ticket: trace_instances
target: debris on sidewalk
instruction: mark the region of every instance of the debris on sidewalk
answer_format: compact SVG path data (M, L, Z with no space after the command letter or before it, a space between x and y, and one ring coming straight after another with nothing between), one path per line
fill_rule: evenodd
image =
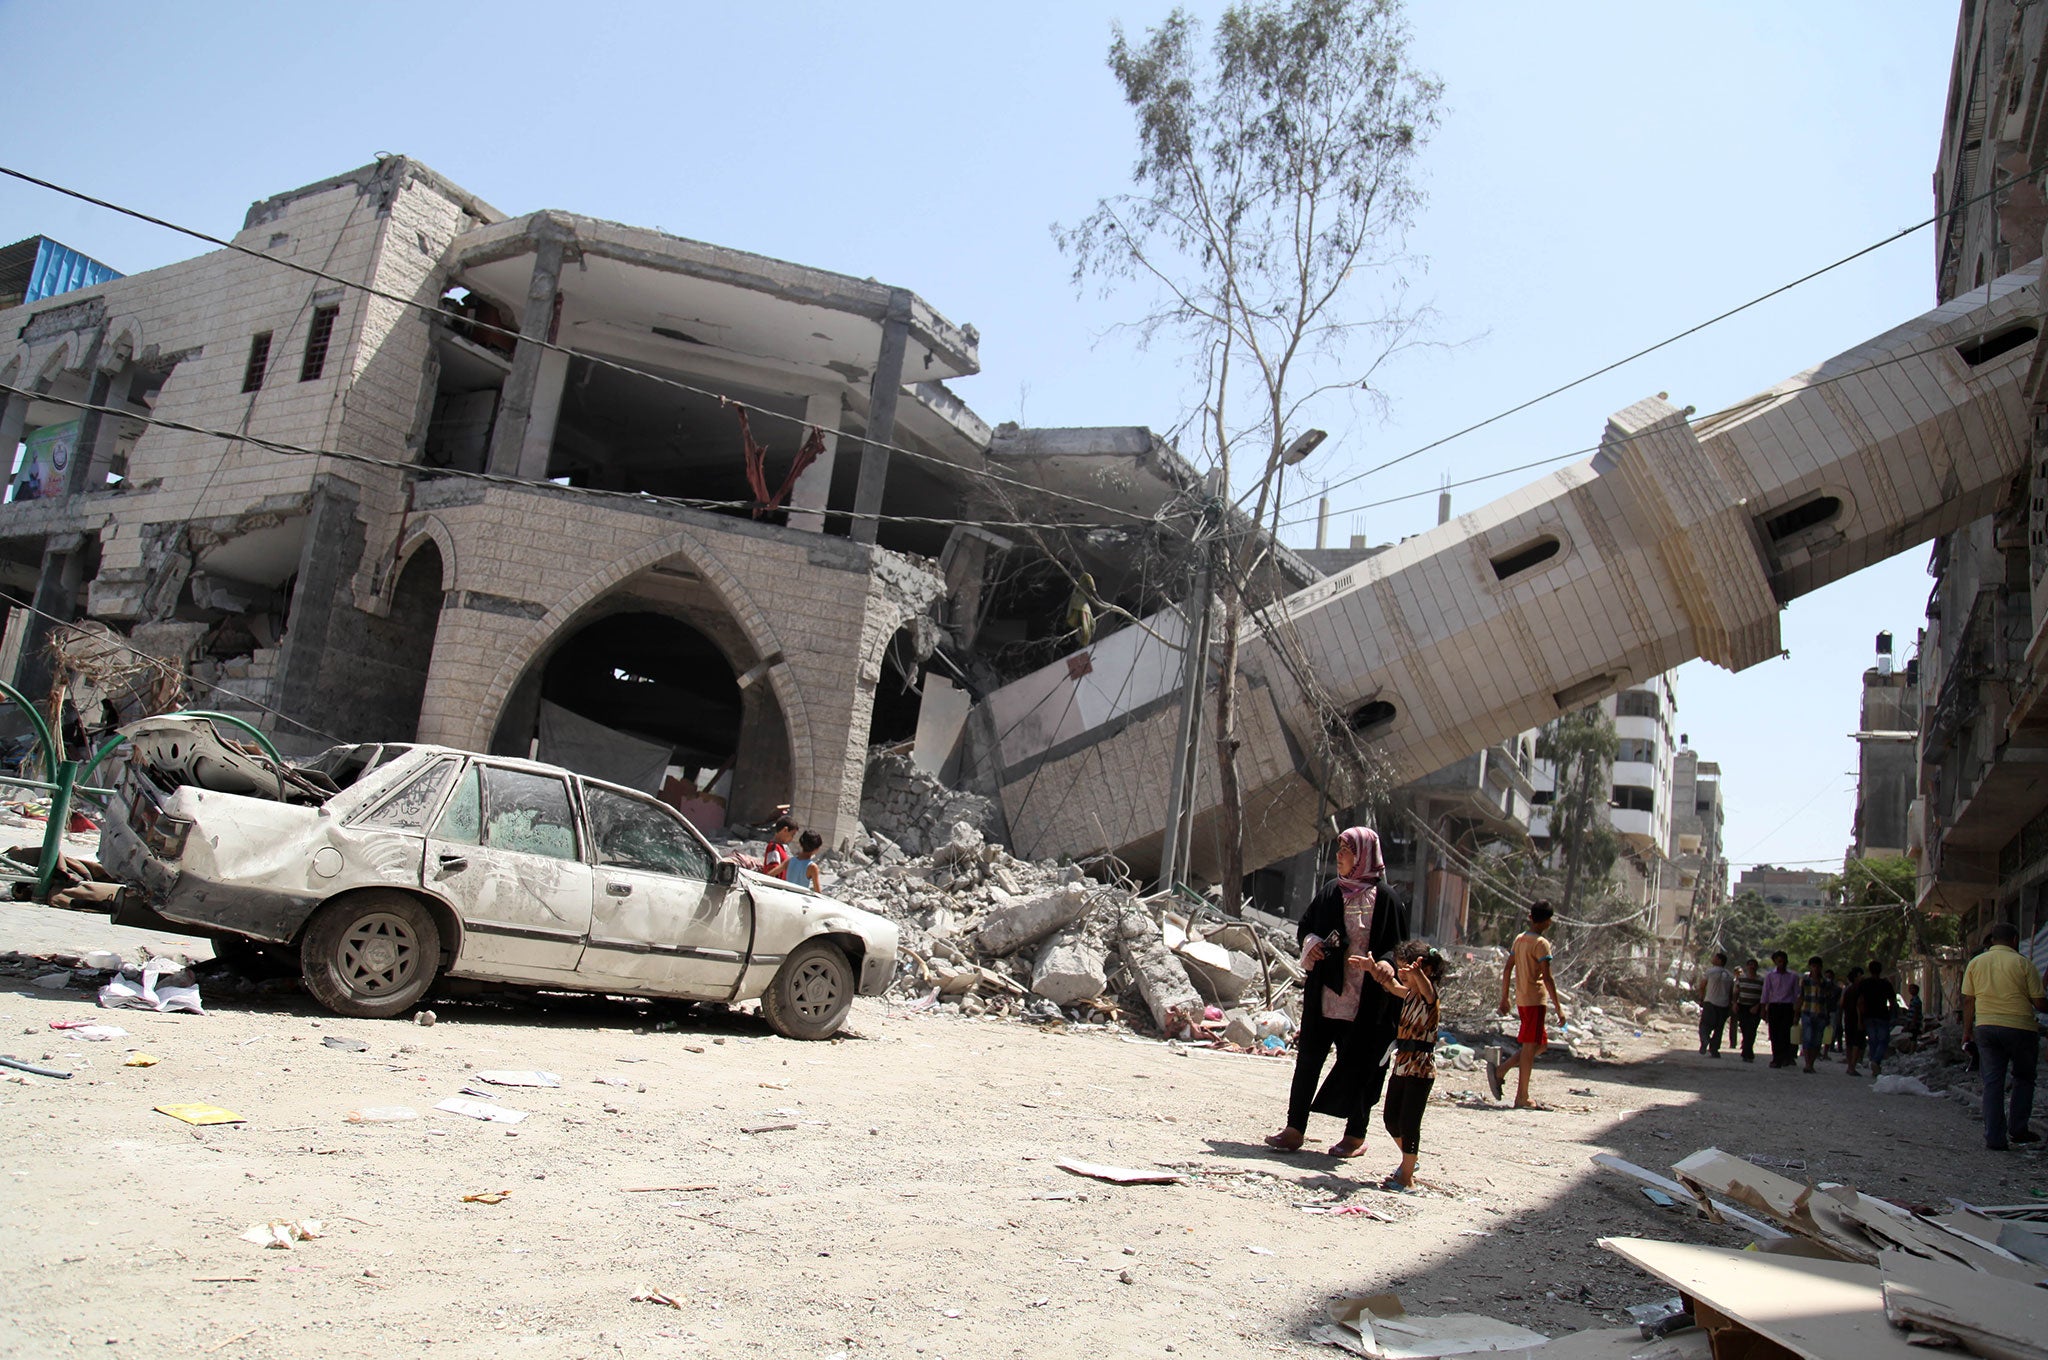
M120 1027L79 1020L50 1021L50 1029L65 1031L69 1037L92 1042L106 1042L114 1039L128 1037L128 1031Z
M196 977L188 963L181 959L166 956L151 959L139 967L130 964L98 990L98 1000L101 1007L139 1009L160 1012L186 1012L199 1015L205 1014Z
M479 1101L467 1100L452 1097L436 1103L435 1109L489 1122L516 1123L528 1117L528 1113L507 1107L485 1104Z
M245 1123L245 1117L218 1106L204 1103L177 1103L154 1106L155 1111L196 1126Z
M369 1046L366 1042L337 1035L327 1035L322 1038L323 1047L336 1050L352 1052L368 1052Z
M1331 1321L1311 1328L1311 1335L1319 1341L1377 1360L1423 1360L1484 1352L1523 1351L1544 1346L1549 1338L1520 1326L1477 1314L1415 1315L1407 1312L1397 1296L1387 1293L1343 1298L1329 1305Z
M1628 1238L1602 1238L1600 1245L1681 1292L1717 1356L1789 1352L1811 1360L1902 1360L1931 1346L1961 1348L1987 1360L2048 1360L2048 1249L2048 1234L2035 1234L2032 1225L1964 1204L1941 1216L1919 1213L1845 1185L1808 1185L1717 1149L1707 1147L1674 1165L1675 1181L1701 1202L1736 1218L1713 1194L1747 1207L1786 1235L1762 1238L1748 1250ZM1642 1179L1663 1179L1610 1156L1594 1160ZM2023 1251L2014 1251L2003 1239L2015 1227Z
M512 1193L509 1189L464 1194L460 1200L465 1203L478 1203L488 1205L494 1205L500 1203L509 1198Z
M160 1059L155 1056L144 1052L138 1051L130 1054L122 1065L126 1067L144 1068L159 1065Z
M388 1124L412 1121L420 1117L416 1111L407 1106L373 1106L351 1111L345 1116L345 1122L353 1124Z
M252 1226L240 1235L241 1239L267 1248L290 1249L295 1242L316 1239L324 1236L321 1220L308 1218L300 1220L276 1220Z
M477 1079L498 1086L541 1088L559 1088L562 1078L550 1072L525 1070L527 1071L497 1071L479 1072L475 1074Z
M684 1304L666 1292L650 1289L644 1289L629 1295L629 1301L654 1303L681 1310Z
M22 1073L53 1079L70 1079L74 1074L68 1071L40 1066L16 1058L11 1055L0 1055L0 1066Z
M1178 1173L1167 1171L1147 1171L1094 1163L1070 1158L1060 1158L1054 1163L1057 1167L1072 1174L1122 1185L1161 1184L1182 1184L1185 1178Z

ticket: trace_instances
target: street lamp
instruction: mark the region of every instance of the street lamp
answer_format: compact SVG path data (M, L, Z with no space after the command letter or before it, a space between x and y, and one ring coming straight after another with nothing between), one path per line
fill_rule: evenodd
M1297 436L1280 454L1279 463L1283 466L1294 466L1305 460L1327 437L1327 433L1320 429L1310 429Z

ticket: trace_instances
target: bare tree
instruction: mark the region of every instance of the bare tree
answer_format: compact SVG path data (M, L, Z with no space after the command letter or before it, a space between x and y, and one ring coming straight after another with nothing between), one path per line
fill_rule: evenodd
M1222 609L1216 736L1225 908L1238 910L1243 872L1243 803L1238 771L1239 632L1266 509L1276 507L1285 456L1300 424L1348 395L1384 409L1371 380L1382 363L1413 342L1423 313L1408 300L1405 237L1421 198L1412 177L1417 154L1436 124L1440 85L1411 66L1401 0L1248 0L1225 8L1205 46L1201 23L1179 8L1135 43L1117 26L1107 60L1135 117L1139 151L1130 192L1106 198L1077 226L1054 233L1075 264L1076 283L1143 284L1153 292L1153 309L1135 324L1146 339L1168 331L1185 343L1203 377L1200 410L1191 422L1229 487L1255 506L1218 545L1216 587Z

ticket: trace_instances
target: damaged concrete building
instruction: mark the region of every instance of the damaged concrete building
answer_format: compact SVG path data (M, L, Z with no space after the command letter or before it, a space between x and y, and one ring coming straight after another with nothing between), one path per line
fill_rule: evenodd
M953 778L975 782L973 699L1086 642L1070 616L1142 617L1187 591L1184 543L1200 481L1147 429L991 430L944 383L977 372L977 337L908 290L557 211L509 217L414 160L392 158L255 203L230 247L162 268L101 280L0 312L0 444L27 450L0 513L0 585L30 606L9 609L5 665L32 694L50 684L47 637L56 620L99 619L190 675L193 704L240 713L299 749L346 741L427 741L553 760L667 794L702 820L758 823L784 806L835 841L853 831L871 745L912 739L930 690L924 745ZM1292 586L1315 575L1289 559Z

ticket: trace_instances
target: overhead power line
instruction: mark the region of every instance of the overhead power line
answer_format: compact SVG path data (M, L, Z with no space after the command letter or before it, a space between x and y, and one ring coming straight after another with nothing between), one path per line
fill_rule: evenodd
M429 303L262 251L2 165L0 174L203 242L436 317L444 315L437 303ZM803 419L599 355L595 355L513 329L470 318L466 325L698 396L709 397L759 415L807 428L809 423ZM986 469L964 469L957 463L906 446L860 437L862 445L958 471L971 471L980 477L1054 499L1067 501L1130 523L1155 523L1161 516L1123 510ZM828 511L833 515L844 515L848 512Z
M1571 380L1397 456L1322 487L1317 496L1354 483L1488 427L1690 337L1908 237L2044 173L2039 169L1997 184L1954 205L1717 314ZM1303 497L1287 503L1287 508L1306 503L1315 497Z

